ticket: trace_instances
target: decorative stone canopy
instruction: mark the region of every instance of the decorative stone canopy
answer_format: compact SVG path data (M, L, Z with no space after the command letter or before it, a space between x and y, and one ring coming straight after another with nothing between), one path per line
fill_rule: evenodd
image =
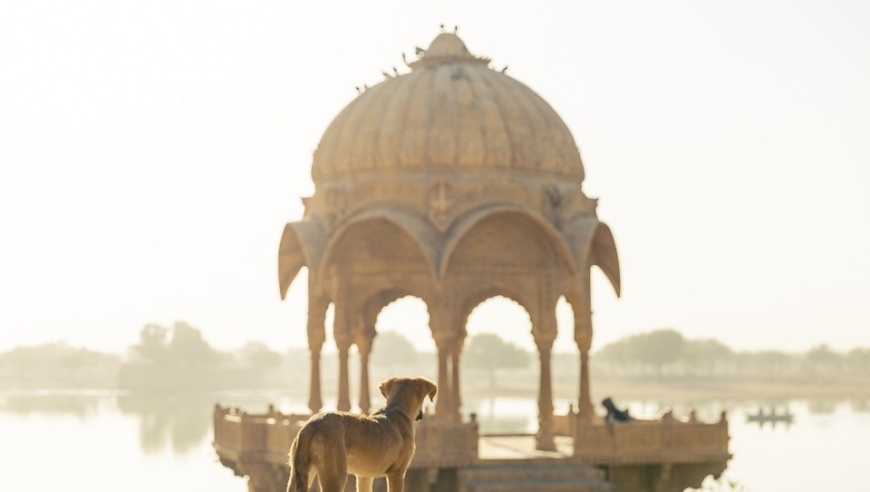
M489 59L472 56L463 42L454 34L440 33L418 60L407 64L412 72L390 78L364 91L336 117L325 132L314 156L312 175L317 186L341 179L369 177L386 173L410 175L440 173L484 174L508 169L525 172L538 177L580 184L584 177L583 165L575 141L565 124L549 104L527 86L503 73L489 68Z
M286 224L279 248L278 275L282 298L302 266L309 269L308 339L312 357L311 411L318 411L322 405L318 358L326 336L323 318L330 303L335 307L333 334L340 355L338 409L351 409L347 369L349 348L357 344L361 366L359 409L369 410L368 356L374 339L377 315L388 303L410 294L426 302L430 327L438 352L438 396L436 415L458 420L461 401L459 366L468 315L476 305L497 294L516 301L529 313L534 340L540 354L539 448L553 449L553 414L550 384L550 352L556 336L555 305L562 295L574 309L574 335L581 357L578 410L591 416L587 364L592 335L590 269L598 265L620 294L620 270L614 239L609 227L597 218L596 201L582 192L583 165L572 135L553 109L527 86L489 67L488 59L474 57L455 34L441 33L417 60L407 64L413 71L393 77L361 93L330 123L315 153L312 171L316 194L306 199L304 219Z

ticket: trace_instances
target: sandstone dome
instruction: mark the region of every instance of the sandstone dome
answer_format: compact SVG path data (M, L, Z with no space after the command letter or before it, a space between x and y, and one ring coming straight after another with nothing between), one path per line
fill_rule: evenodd
M438 398L435 411L443 423L459 421L461 401L459 359L467 332L467 320L476 306L495 295L511 299L526 311L541 363L537 449L556 450L550 391L550 351L557 336L556 305L563 296L574 313L573 336L580 352L580 373L585 376L592 337L591 269L597 265L620 293L619 262L612 230L597 217L597 201L583 193L584 168L573 137L553 108L527 86L489 67L490 59L473 56L455 34L442 33L409 65L410 73L385 77L384 81L363 91L337 115L324 134L313 158L314 195L304 198L303 219L285 224L278 250L278 283L282 298L302 268L308 267L308 320L306 330L312 355L310 409L316 413L322 406L319 377L320 351L327 338L325 318L330 305L333 309L332 336L339 351L338 410L350 410L348 354L354 344L360 353L360 407L365 413L371 406L367 367L379 313L389 304L408 295L418 298L427 306L429 328L438 351ZM580 377L579 415L593 415L587 376Z
M505 74L489 67L489 59L473 56L459 37L450 33L440 33L418 60L408 63L411 72L391 77L362 92L336 116L323 135L313 158L312 177L316 186L339 180L392 176L438 175L442 172L476 175L503 171L565 183L582 184L584 168L574 139L564 122L547 102L527 86Z

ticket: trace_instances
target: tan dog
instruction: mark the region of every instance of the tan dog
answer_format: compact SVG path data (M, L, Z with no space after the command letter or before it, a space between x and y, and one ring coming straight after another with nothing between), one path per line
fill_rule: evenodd
M313 416L306 422L291 445L288 464L292 467L286 492L307 492L317 475L322 492L342 492L345 488L348 472L357 475L357 492L371 492L374 477L387 476L388 492L403 492L404 477L415 451L415 420L422 418L422 406L427 395L433 401L438 387L423 377L412 378L391 378L381 383L379 389L387 400L386 407L370 416L338 412L319 413Z

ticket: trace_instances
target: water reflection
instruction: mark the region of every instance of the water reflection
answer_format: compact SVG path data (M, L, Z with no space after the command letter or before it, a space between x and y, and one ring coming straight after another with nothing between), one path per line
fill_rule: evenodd
M471 397L464 403L467 414L476 413L480 432L488 434L525 433L534 431L531 427L536 420L537 412L537 406L533 400L523 398L507 397L491 397L477 398Z
M54 440L53 448L67 456L64 474L71 482L92 483L92 463L112 460L119 469L148 469L148 479L136 484L139 490L163 490L176 489L152 477L166 477L195 489L209 481L215 485L208 490L244 490L244 482L216 463L210 446L212 408L216 402L262 413L270 401L283 411L303 411L308 397L283 391L219 393L193 395L66 392L18 392L0 392L0 437L17 445L8 447L4 462L39 463L44 457L46 440ZM735 456L728 464L730 475L754 490L857 490L866 457L858 453L807 453L811 448L863 449L870 438L870 400L866 396L847 399L786 400L768 399L735 400L619 399L619 405L631 408L632 414L643 418L656 416L671 408L677 418L684 418L694 408L700 420L715 421L724 409L729 415L730 450ZM537 428L537 402L531 397L502 396L481 398L470 396L464 400L463 413L476 412L483 433L534 432ZM792 426L746 424L746 417L761 409L795 414ZM48 477L32 490L52 490L61 486ZM558 414L564 414L573 398L553 401ZM829 471L823 474L796 474L793 470L821 468ZM22 484L30 480L22 467L19 471ZM1 490L24 489L0 483ZM335 398L325 402L325 408L335 408ZM110 490L109 484L92 490Z
M808 409L811 414L831 414L835 412L837 404L837 400L831 399L812 399L807 401Z
M772 405L766 406L762 405L753 413L746 413L746 422L752 424L756 424L760 427L767 425L774 427L778 425L783 425L788 428L793 422L794 416L787 405Z
M99 409L99 398L92 394L87 394L60 392L27 392L25 393L13 393L0 395L0 411L18 415L44 414L53 415L73 415L83 420L96 416Z
M850 401L850 405L853 412L858 413L870 413L870 399L866 398L851 398Z
M117 401L118 407L122 414L139 416L139 425L140 447L144 454L153 454L163 452L168 446L176 453L185 453L197 447L206 437L210 430L214 398L208 397L200 397L154 394L134 394L130 395L118 396Z

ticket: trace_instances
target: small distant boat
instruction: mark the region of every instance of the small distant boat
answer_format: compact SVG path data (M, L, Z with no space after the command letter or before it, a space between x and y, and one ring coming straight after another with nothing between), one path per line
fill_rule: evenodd
M767 422L774 423L785 423L789 424L793 422L793 414L786 409L784 413L777 413L775 408L770 410L770 412L766 412L760 408L756 414L747 414L747 422L755 422L763 424Z

